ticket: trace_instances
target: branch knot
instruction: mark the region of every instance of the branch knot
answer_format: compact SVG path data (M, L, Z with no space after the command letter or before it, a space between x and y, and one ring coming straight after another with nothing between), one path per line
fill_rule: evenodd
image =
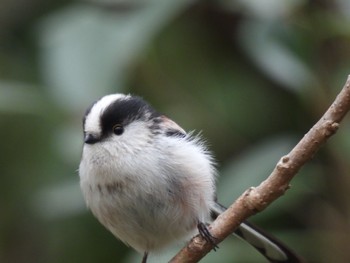
M264 210L267 205L267 204L262 197L256 187L249 187L244 194L245 197L243 201L244 201L244 206L255 213L259 212L263 210Z

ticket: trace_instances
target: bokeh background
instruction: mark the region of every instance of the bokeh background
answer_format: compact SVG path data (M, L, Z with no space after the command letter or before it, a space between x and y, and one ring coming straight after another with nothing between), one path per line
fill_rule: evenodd
M285 0L192 1L188 0L82 0L78 1L58 0L0 0L0 263L48 263L139 262L141 257L118 241L97 222L86 208L79 187L78 168L82 144L82 117L87 106L96 99L108 93L120 92L138 94L186 129L200 131L215 154L220 172L218 183L218 197L227 206L248 187L258 185L272 170L279 157L287 153L325 111L343 85L350 71L350 2L346 0ZM286 195L251 220L281 239L311 262L350 263L350 119L346 118L338 132L299 173ZM219 250L205 258L202 262L265 262L254 250L236 238L229 238L221 245ZM151 258L150 262L166 262L174 252L170 251L168 255Z

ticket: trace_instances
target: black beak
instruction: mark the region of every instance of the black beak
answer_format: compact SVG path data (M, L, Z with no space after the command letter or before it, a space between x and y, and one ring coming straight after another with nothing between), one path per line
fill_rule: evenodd
M97 136L90 134L85 134L84 138L84 142L87 144L93 144L99 141L99 138Z

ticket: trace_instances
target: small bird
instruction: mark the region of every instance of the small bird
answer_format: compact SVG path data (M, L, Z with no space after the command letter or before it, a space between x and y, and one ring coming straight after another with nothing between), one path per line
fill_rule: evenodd
M215 237L211 236L207 225L226 209L216 202L216 191L215 182L217 175L214 160L200 136L185 132L180 126L166 116L159 113L143 99L137 96L118 94L111 94L103 97L91 105L87 110L83 119L84 144L79 168L80 186L87 205L98 220L117 238L143 255L142 263L146 263L148 253L156 252L179 240L185 240L199 233L209 242L215 243ZM281 243L249 223L244 221L234 233L254 247L271 262L301 262L298 256Z

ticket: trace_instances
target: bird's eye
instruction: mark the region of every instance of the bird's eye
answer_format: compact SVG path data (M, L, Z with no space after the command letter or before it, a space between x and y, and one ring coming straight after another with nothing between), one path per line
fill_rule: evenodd
M113 126L113 132L115 135L119 135L123 134L124 130L123 126L121 124L117 124Z

